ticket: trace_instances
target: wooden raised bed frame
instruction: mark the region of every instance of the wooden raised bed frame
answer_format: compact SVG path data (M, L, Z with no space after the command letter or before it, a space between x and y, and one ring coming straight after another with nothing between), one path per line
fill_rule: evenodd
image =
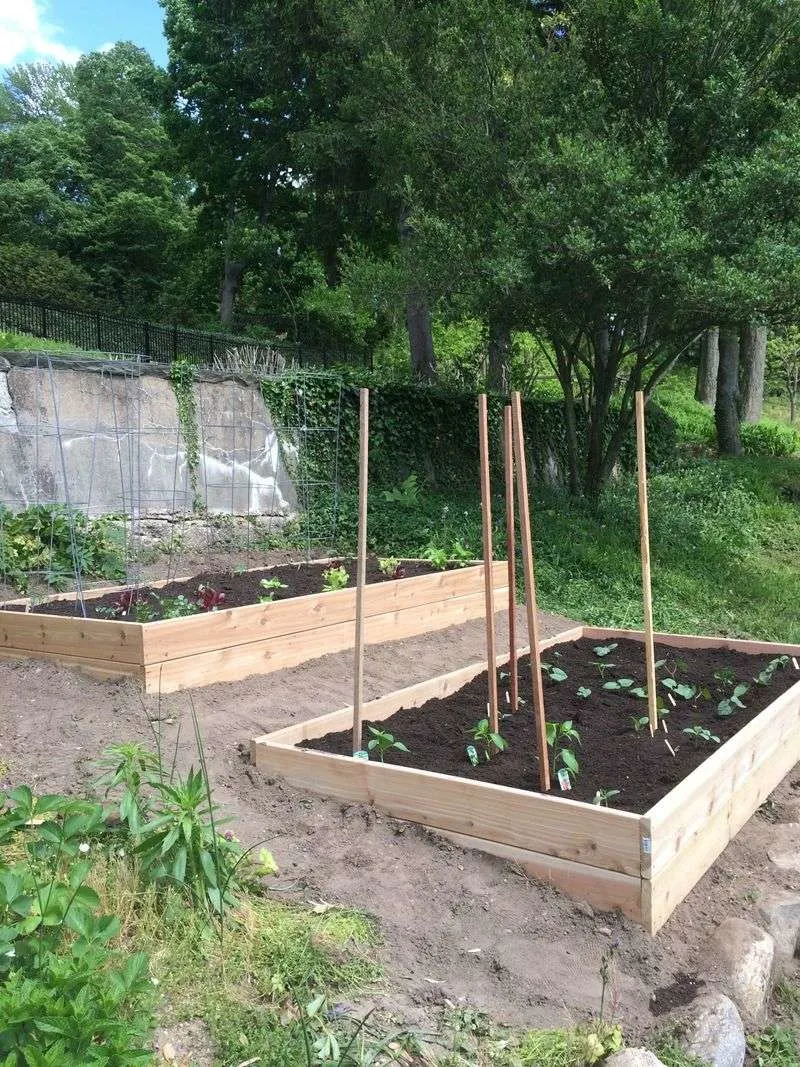
M167 693L292 667L310 659L353 648L355 635L355 587L340 590L302 596L264 604L245 605L181 618L142 623L0 610L0 660L39 658L77 667L94 676L105 678L133 677L147 693ZM483 617L485 606L482 562L467 567L367 585L363 594L367 643L400 640ZM493 563L496 611L506 606L508 585L506 562ZM114 589L93 590L87 597L100 597ZM75 599L75 594L53 599ZM154 588L168 583L150 583Z
M799 680L701 764L644 815L441 774L296 748L297 743L349 727L353 709L347 708L253 739L250 750L257 768L295 784L339 799L371 804L393 816L432 827L466 848L477 848L521 864L531 874L602 910L619 909L654 935L748 819L800 759L800 684ZM402 707L420 706L431 698L448 696L487 668L484 661L390 694L363 706L364 720L386 719ZM711 647L772 655L800 655L800 646L656 633L657 643L679 648ZM584 637L601 641L616 638L643 640L643 632L578 626L540 644L540 650ZM498 656L498 666L509 660Z

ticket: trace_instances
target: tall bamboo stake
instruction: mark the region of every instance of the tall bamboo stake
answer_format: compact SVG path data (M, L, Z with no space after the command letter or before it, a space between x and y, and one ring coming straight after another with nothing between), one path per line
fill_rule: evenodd
M636 425L640 522L640 541L642 568L646 665L649 721L650 733L654 734L658 726L654 639L653 630L650 553L646 461L645 408L643 392L637 390L635 399L636 403Z
M510 703L512 711L516 712L518 708L518 670L516 648L516 580L515 533L514 476L512 412L510 405L504 407L504 453L505 475L508 576L509 652L510 692Z
M359 481L358 548L355 617L355 671L353 713L353 753L362 752L363 659L364 633L363 599L366 575L368 473L369 389L360 389Z
M484 573L486 629L489 719L492 732L499 732L498 691L497 681L495 635L494 604L492 571L493 557L491 498L489 464L488 419L487 398L485 394L480 394L478 398L480 462L480 478L482 513Z
M536 727L539 756L539 772L540 788L544 791L550 790L550 776L539 643L539 632L534 569L534 555L529 508L527 470L525 452L520 392L514 392L511 399L513 430L513 440L517 477L517 491L522 555L526 597L527 622L530 648L530 657L534 716Z

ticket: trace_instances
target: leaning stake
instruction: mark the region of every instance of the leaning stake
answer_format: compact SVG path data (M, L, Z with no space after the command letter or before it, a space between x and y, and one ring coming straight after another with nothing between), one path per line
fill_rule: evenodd
M360 389L359 493L358 544L355 624L355 674L353 712L353 754L361 753L362 749L363 656L364 636L363 599L366 574L367 508L368 483L369 389Z
M511 709L516 712L518 708L518 673L516 647L516 581L514 481L512 410L508 405L504 409L504 449L508 575L509 649L510 701Z
M529 507L527 471L524 444L521 401L519 392L513 392L512 399L513 440L517 477L517 491L528 628L534 716L536 725L539 756L539 772L540 788L544 791L550 790L550 778L547 739L539 646L539 633L535 583L533 547Z
M493 554L492 539L492 522L490 489L487 396L481 393L478 398L480 461L480 479L482 514L484 572L486 627L489 719L492 732L499 733L498 693L496 663L493 584L492 577Z
M646 462L645 416L644 393L637 390L635 399L636 403L636 425L638 472L638 484L640 519L640 538L643 586L644 624L649 724L651 735L655 733L658 725L654 643L653 630L650 555Z

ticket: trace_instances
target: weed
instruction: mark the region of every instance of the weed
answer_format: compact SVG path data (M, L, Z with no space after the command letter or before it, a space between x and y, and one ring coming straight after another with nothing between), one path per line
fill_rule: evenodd
M406 509L414 509L420 505L420 488L416 474L411 472L402 482L399 487L382 491L381 496L382 500L389 503L395 503Z
M748 1044L753 1063L758 1067L800 1067L800 1055L798 1051L797 1040L794 1031L775 1025L758 1034L748 1038Z

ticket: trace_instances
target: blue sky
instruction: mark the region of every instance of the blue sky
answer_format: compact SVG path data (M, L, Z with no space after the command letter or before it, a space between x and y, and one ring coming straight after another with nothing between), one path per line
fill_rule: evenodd
M130 40L146 49L158 64L166 64L166 43L162 34L163 12L156 0L0 0L0 68L20 62L41 59L73 62L84 52L105 48L119 40Z

